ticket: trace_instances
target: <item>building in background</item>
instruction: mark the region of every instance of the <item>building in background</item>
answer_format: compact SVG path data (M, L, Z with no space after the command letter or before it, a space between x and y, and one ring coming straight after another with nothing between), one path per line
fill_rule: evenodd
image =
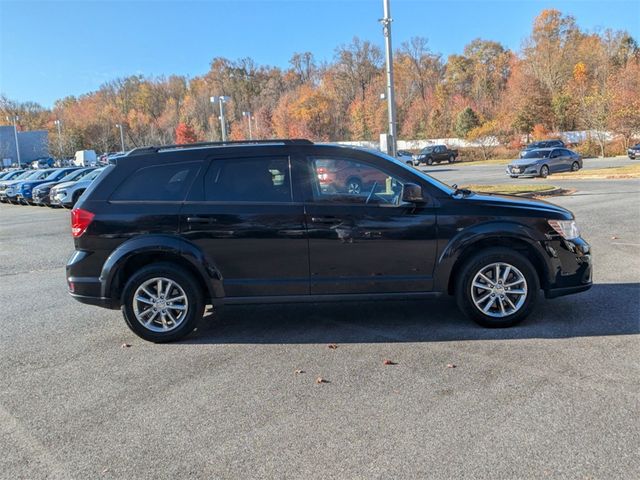
M22 165L26 165L36 159L49 156L48 133L46 130L36 130L34 131L18 131L17 134L20 151L20 161ZM18 159L14 130L14 126L0 126L0 164L4 167L17 165Z

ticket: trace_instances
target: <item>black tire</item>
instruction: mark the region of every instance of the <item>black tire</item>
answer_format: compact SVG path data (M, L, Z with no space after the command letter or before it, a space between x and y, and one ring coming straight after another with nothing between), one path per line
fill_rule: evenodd
M480 325L491 328L502 328L516 325L527 317L535 305L540 287L540 283L536 270L526 257L511 249L498 247L480 251L467 260L457 274L455 286L455 295L458 306L465 315ZM521 306L513 314L502 317L496 317L483 313L473 300L472 293L472 282L477 273L493 263L506 263L517 269L523 275L526 282L526 290L525 299ZM495 305L497 311L497 301Z
M448 163L454 163L455 159L454 155L450 155L448 159Z
M425 163L430 166L433 165L433 159L429 157L430 158L427 158Z
M545 178L549 176L550 173L549 168L547 165L543 165L540 170L540 176L541 178Z
M362 186L363 188L362 182L359 178L355 177L350 177L345 184L345 189L347 193L357 195L361 193L362 193Z
M177 264L161 262L143 267L128 280L122 294L122 311L125 321L131 330L142 339L156 343L172 342L183 338L194 330L204 315L204 298L200 286L190 273ZM162 277L170 280L180 286L186 295L188 303L187 313L181 323L174 329L167 332L156 332L142 325L135 315L133 303L136 290L146 281L156 277Z
M72 197L71 207L74 207L77 202L82 194L83 194L84 190L80 191L75 191Z
M578 171L580 168L580 166L578 162L577 161L572 163L571 170L573 172Z

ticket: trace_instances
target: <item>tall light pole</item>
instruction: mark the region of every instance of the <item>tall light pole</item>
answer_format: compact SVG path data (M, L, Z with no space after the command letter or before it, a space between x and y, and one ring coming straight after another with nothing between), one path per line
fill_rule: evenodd
M60 159L62 159L63 155L62 139L61 128L61 122L58 118L54 122L55 126L56 124L58 134L59 152Z
M221 132L222 140L224 143L227 139L226 123L224 111L224 104L231 99L227 96L211 96L210 99L211 103L219 102L220 114L219 118L221 125Z
M125 147L123 129L123 125L121 124L116 124L116 127L119 128L120 132L121 146L121 151L124 152L125 152Z
M17 128L17 123L19 120L19 116L17 115L11 116L13 117L6 116L6 120L9 121L13 122L14 131L14 135L16 147L18 166L19 168L21 165L21 160L19 144Z
M389 132L390 140L388 153L392 156L396 156L396 133L397 129L396 120L395 99L393 81L393 61L392 54L391 25L392 19L390 16L390 9L389 0L383 0L383 12L384 16L380 21L383 26L383 32L385 39L386 69L388 111Z
M249 136L249 140L252 140L252 127L251 123L252 117L252 113L249 111L243 111L242 113L243 117L247 117L248 121Z

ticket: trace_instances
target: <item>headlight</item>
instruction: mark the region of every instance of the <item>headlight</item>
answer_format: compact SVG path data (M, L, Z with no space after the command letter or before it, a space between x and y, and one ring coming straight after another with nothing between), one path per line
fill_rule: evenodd
M574 220L549 220L548 223L556 232L564 238L568 240L572 240L577 238L580 236L580 232Z

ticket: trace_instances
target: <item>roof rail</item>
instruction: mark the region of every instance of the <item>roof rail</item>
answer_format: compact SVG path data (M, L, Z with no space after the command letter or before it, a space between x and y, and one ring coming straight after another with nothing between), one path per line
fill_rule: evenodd
M247 140L235 141L213 142L201 142L185 144L176 144L157 146L138 147L130 151L126 156L131 156L142 155L150 153L156 153L163 150L188 148L211 147L218 147L232 145L250 145L271 144L294 145L310 145L314 143L307 139L270 139L266 140Z

